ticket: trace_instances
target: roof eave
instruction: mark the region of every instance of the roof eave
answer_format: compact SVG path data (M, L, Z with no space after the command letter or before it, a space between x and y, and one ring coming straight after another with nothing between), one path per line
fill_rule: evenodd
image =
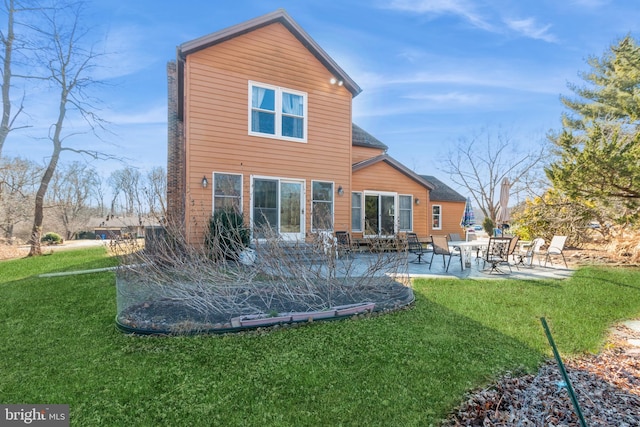
M264 26L277 22L282 23L334 76L343 82L344 87L351 92L353 97L357 96L362 90L348 74L287 14L283 8L278 10L204 36L182 44L178 48L178 57L184 59L190 54L238 36L252 31Z
M354 172L380 162L383 161L415 181L419 183L429 190L433 190L435 187L429 182L387 154L384 154L356 163L352 165L352 172Z

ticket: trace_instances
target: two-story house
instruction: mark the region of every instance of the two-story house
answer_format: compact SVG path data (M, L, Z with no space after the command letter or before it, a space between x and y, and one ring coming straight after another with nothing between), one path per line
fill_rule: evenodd
M185 43L178 47L176 61L168 64L169 107L168 172L168 219L183 224L192 241L201 241L208 219L215 210L233 207L242 213L247 224L251 225L253 238L261 238L260 231L265 224L277 231L283 239L304 240L321 230L347 230L357 239L412 231L423 237L460 231L459 223L464 210L464 198L433 206L430 194L437 187L427 177L418 175L387 154L387 146L352 122L352 100L362 90L347 74L283 9ZM449 229L442 225L456 223Z

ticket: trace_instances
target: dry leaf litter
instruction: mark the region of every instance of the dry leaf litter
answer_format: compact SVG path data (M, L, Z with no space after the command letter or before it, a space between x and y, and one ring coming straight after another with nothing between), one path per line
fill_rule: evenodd
M614 426L619 427L640 426L640 332L622 324L613 328L604 350L599 354L563 361L580 406L585 421L588 426ZM540 368L537 374L518 377L506 376L493 385L473 393L443 425L448 426L539 426L552 427L581 425L555 360L551 360Z

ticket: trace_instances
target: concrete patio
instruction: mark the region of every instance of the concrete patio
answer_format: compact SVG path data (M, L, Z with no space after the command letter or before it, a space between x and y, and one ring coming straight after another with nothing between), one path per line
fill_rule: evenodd
M538 280L545 279L565 279L571 277L574 270L566 268L562 260L554 260L545 267L543 259L540 266L537 258L534 259L532 266L515 266L512 261L511 271L507 265L499 266L502 273L490 272L490 265L485 265L483 260L471 257L470 262L465 269L461 270L459 257L454 256L447 272L441 255L436 255L433 259L433 264L430 270L431 252L424 255L421 263L417 263L417 256L410 253L391 253L383 255L388 261L390 269L397 270L396 274L407 274L412 278L422 277L424 278L469 279L486 280L497 279ZM343 275L348 271L352 276L356 276L381 263L381 255L364 252L339 258L336 262L337 275Z

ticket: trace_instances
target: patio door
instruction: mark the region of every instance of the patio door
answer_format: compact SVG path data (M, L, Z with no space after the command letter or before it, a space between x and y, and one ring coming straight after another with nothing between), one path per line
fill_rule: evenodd
M365 193L365 227L364 236L393 236L396 231L396 223L395 219L396 205L396 197L395 193Z
M299 181L280 181L280 235L286 240L297 240L304 239L304 211L302 207L304 203L303 183Z
M278 233L284 240L293 240L304 239L304 181L262 178L255 178L253 182L252 203L252 220L254 227L253 234L255 238L262 238L267 236L267 230Z

